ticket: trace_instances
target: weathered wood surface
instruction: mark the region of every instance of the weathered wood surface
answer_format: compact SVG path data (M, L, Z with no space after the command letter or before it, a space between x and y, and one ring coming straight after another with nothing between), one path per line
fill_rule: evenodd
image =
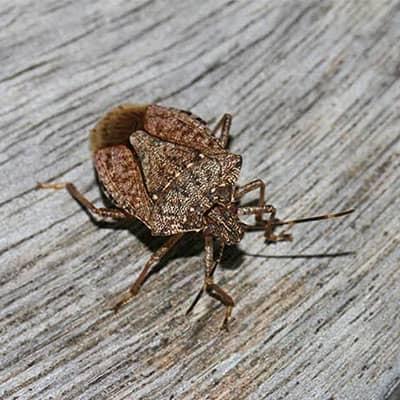
M400 144L400 1L184 1L86 2L28 1L2 3L0 12L1 256L0 317L1 321L0 398L13 399L388 399L400 381L400 275L399 250ZM262 233L248 234L238 248L228 252L216 278L236 299L230 334L218 331L224 309L210 298L204 298L189 319L184 314L202 282L202 243L190 236L169 259L164 268L147 281L139 296L116 315L106 309L110 300L131 283L160 240L152 238L140 223L106 230L94 225L66 192L34 191L38 180L72 181L99 205L102 201L95 181L87 143L88 131L108 108L125 101L161 103L191 110L212 122L225 111L234 113L231 150L244 156L241 183L257 177L267 181L269 201L279 208L281 217L296 217L356 206L358 212L342 220L296 226L294 242L266 247Z

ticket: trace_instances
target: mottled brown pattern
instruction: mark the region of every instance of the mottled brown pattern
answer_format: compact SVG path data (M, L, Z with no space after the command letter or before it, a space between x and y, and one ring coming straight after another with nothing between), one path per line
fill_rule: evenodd
M221 175L221 168L218 162L212 158L204 157L185 170L161 193L160 197L155 205L153 216L155 224L159 230L156 234L165 234L169 235L178 232L194 230L198 231L206 227L203 217L207 210L211 208L213 204L211 190L220 183Z
M152 202L147 193L139 166L132 151L127 146L121 145L113 145L115 146L105 147L95 152L94 159L94 163L99 179L103 186L105 194L112 200L117 207L126 211L131 215L136 217L150 227Z
M199 231L205 228L206 221L203 216L219 198L215 193L221 187L230 186L229 193L233 194L233 186L240 175L241 157L225 150L203 120L189 112L156 105L121 105L110 111L97 124L91 134L92 148L99 148L94 152L95 167L106 194L117 206L142 220L151 230L154 235L168 236L182 232ZM222 128L225 139L231 123ZM144 126L145 130L129 131L137 126Z
M186 147L167 142L154 137L143 131L136 131L130 137L130 142L134 149L138 157L143 174L147 190L151 196L157 196L178 176L191 167L191 164L197 159L199 159L199 153Z
M206 154L224 154L225 152L216 139L211 136L211 131L202 119L192 115L191 113L171 108L167 108L159 105L149 105L146 111L145 122L145 130L151 134L161 139L169 142L187 146L191 148L204 152Z

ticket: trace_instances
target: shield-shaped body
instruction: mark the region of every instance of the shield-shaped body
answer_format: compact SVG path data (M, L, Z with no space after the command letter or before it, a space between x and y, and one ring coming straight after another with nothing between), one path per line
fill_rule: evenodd
M200 231L205 227L204 216L215 204L215 192L227 186L233 187L239 176L241 164L241 157L226 151L212 135L206 123L199 118L187 112L155 105L122 105L110 111L96 126L91 133L91 145L96 171L105 193L116 206L145 223L154 235L164 236L189 231Z

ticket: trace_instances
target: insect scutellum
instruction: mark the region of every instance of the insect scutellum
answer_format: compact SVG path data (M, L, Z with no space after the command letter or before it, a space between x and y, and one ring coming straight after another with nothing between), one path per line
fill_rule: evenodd
M274 242L292 240L292 236L285 230L275 234L276 227L285 225L289 228L297 223L340 217L348 214L354 210L308 218L284 221L277 219L275 207L265 203L265 184L260 178L241 186L237 185L242 161L241 156L229 152L227 148L232 117L225 113L212 130L202 119L187 111L151 104L124 104L109 111L90 132L90 146L97 176L105 194L114 204L115 208L98 208L91 202L71 183L39 183L37 188L66 189L91 214L101 218L120 220L135 217L145 224L154 236L167 236L165 243L149 258L142 271L129 289L114 302L113 309L117 310L139 292L141 286L162 257L170 251L186 232L195 231L203 233L205 247L204 284L189 308L189 314L205 291L226 306L222 327L228 330L228 323L234 303L233 298L214 281L213 274L221 259L225 246L239 243L246 231L263 230L266 242ZM258 190L257 206L245 207L240 205L243 195ZM247 215L255 216L254 224L244 223L240 218ZM215 246L219 249L215 255Z

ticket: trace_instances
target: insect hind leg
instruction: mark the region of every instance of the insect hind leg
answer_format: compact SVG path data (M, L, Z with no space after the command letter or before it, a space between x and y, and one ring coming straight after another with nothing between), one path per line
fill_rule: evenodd
M262 180L257 179L237 188L234 195L234 201L240 201L246 194L259 189L258 203L257 207L239 207L239 213L243 215L255 215L256 225L245 225L248 230L255 229L264 229L265 240L269 242L292 241L293 237L287 231L291 228L289 227L278 234L275 233L276 225L273 224L276 220L276 210L274 206L265 204L265 195L266 185ZM263 220L263 215L266 213L270 214L268 220Z
M130 216L122 210L109 208L101 208L97 207L89 200L77 189L75 185L69 182L63 183L38 183L35 189L47 189L60 190L65 188L70 194L84 209L88 211L92 214L97 216L101 218L108 219L110 218L118 220L130 218Z
M258 202L258 206L260 209L265 206L265 194L266 186L264 182L260 179L256 179L242 186L237 187L234 195L235 201L238 201L248 193L253 192L251 191L259 190ZM257 212L256 211L255 216L256 222L261 222L263 213L261 210ZM275 217L275 211L272 216L272 213L270 217Z
M234 306L234 302L231 296L225 291L221 287L214 283L211 276L205 283L205 289L208 294L212 297L220 301L226 307L225 314L221 328L227 331L229 330L228 323Z

